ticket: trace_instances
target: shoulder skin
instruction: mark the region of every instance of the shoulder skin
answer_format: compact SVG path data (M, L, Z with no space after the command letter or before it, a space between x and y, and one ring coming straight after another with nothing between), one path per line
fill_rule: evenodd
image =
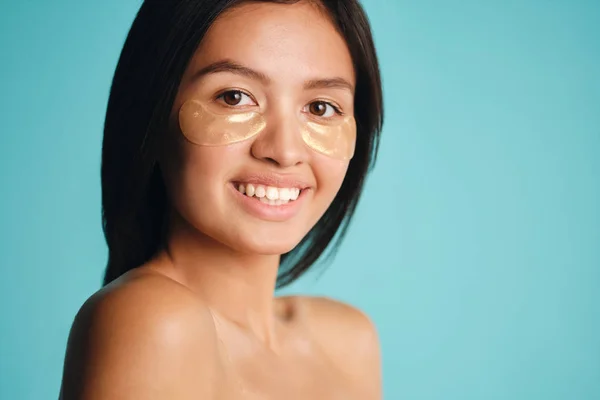
M308 297L303 300L306 304L306 310L314 334L325 352L344 373L359 385L366 398L373 399L379 399L382 395L381 360L379 340L375 325L365 313L355 307L339 301L325 297Z
M104 288L89 299L78 312L69 336L60 400L152 399L214 399L219 376L216 333L211 313L188 289L165 277L155 274L135 274Z

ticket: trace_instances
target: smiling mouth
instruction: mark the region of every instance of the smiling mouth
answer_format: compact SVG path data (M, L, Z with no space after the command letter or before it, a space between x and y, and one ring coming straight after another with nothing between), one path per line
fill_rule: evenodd
M293 202L298 199L303 190L295 187L286 188L269 186L259 184L245 183L233 183L233 184L237 191L244 195L255 199L265 204L276 206L287 204Z

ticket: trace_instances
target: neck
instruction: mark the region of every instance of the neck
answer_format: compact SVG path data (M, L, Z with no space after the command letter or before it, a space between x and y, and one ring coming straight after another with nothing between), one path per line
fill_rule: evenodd
M171 226L165 249L158 257L161 265L166 265L169 275L200 296L207 306L221 316L252 333L260 340L269 346L273 343L275 322L274 293L280 258L280 255L264 255L240 253L205 235L180 220Z

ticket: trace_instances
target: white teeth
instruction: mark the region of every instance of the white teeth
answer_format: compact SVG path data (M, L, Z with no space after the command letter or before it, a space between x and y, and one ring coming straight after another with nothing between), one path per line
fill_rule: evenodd
M300 191L300 189L296 188L290 190L290 200L296 200L298 198Z
M290 189L285 188L283 188L279 190L279 200L285 201L290 200L291 196ZM291 189L293 191L296 189Z
M263 203L276 206L286 204L297 199L301 191L299 188L280 188L269 186L257 185L249 183L247 184L237 184L237 190L241 193L249 197L255 197Z
M280 205L282 204L280 200L275 200L269 199L266 197L261 197L257 199L263 203L268 204L273 206Z
M259 198L265 197L266 193L266 190L264 186L260 185L256 187L255 192L255 196Z
M279 197L279 191L277 188L269 186L269 187L266 188L266 197L270 200L277 200Z

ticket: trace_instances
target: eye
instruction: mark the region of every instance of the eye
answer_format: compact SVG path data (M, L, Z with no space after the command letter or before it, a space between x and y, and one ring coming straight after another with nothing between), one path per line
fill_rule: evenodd
M342 114L339 108L328 102L322 101L316 101L308 104L308 111L312 114L319 117L329 118L335 115L340 115Z
M252 98L247 94L239 90L229 90L222 93L215 99L222 100L226 105L231 106L236 106L251 105L255 104Z

